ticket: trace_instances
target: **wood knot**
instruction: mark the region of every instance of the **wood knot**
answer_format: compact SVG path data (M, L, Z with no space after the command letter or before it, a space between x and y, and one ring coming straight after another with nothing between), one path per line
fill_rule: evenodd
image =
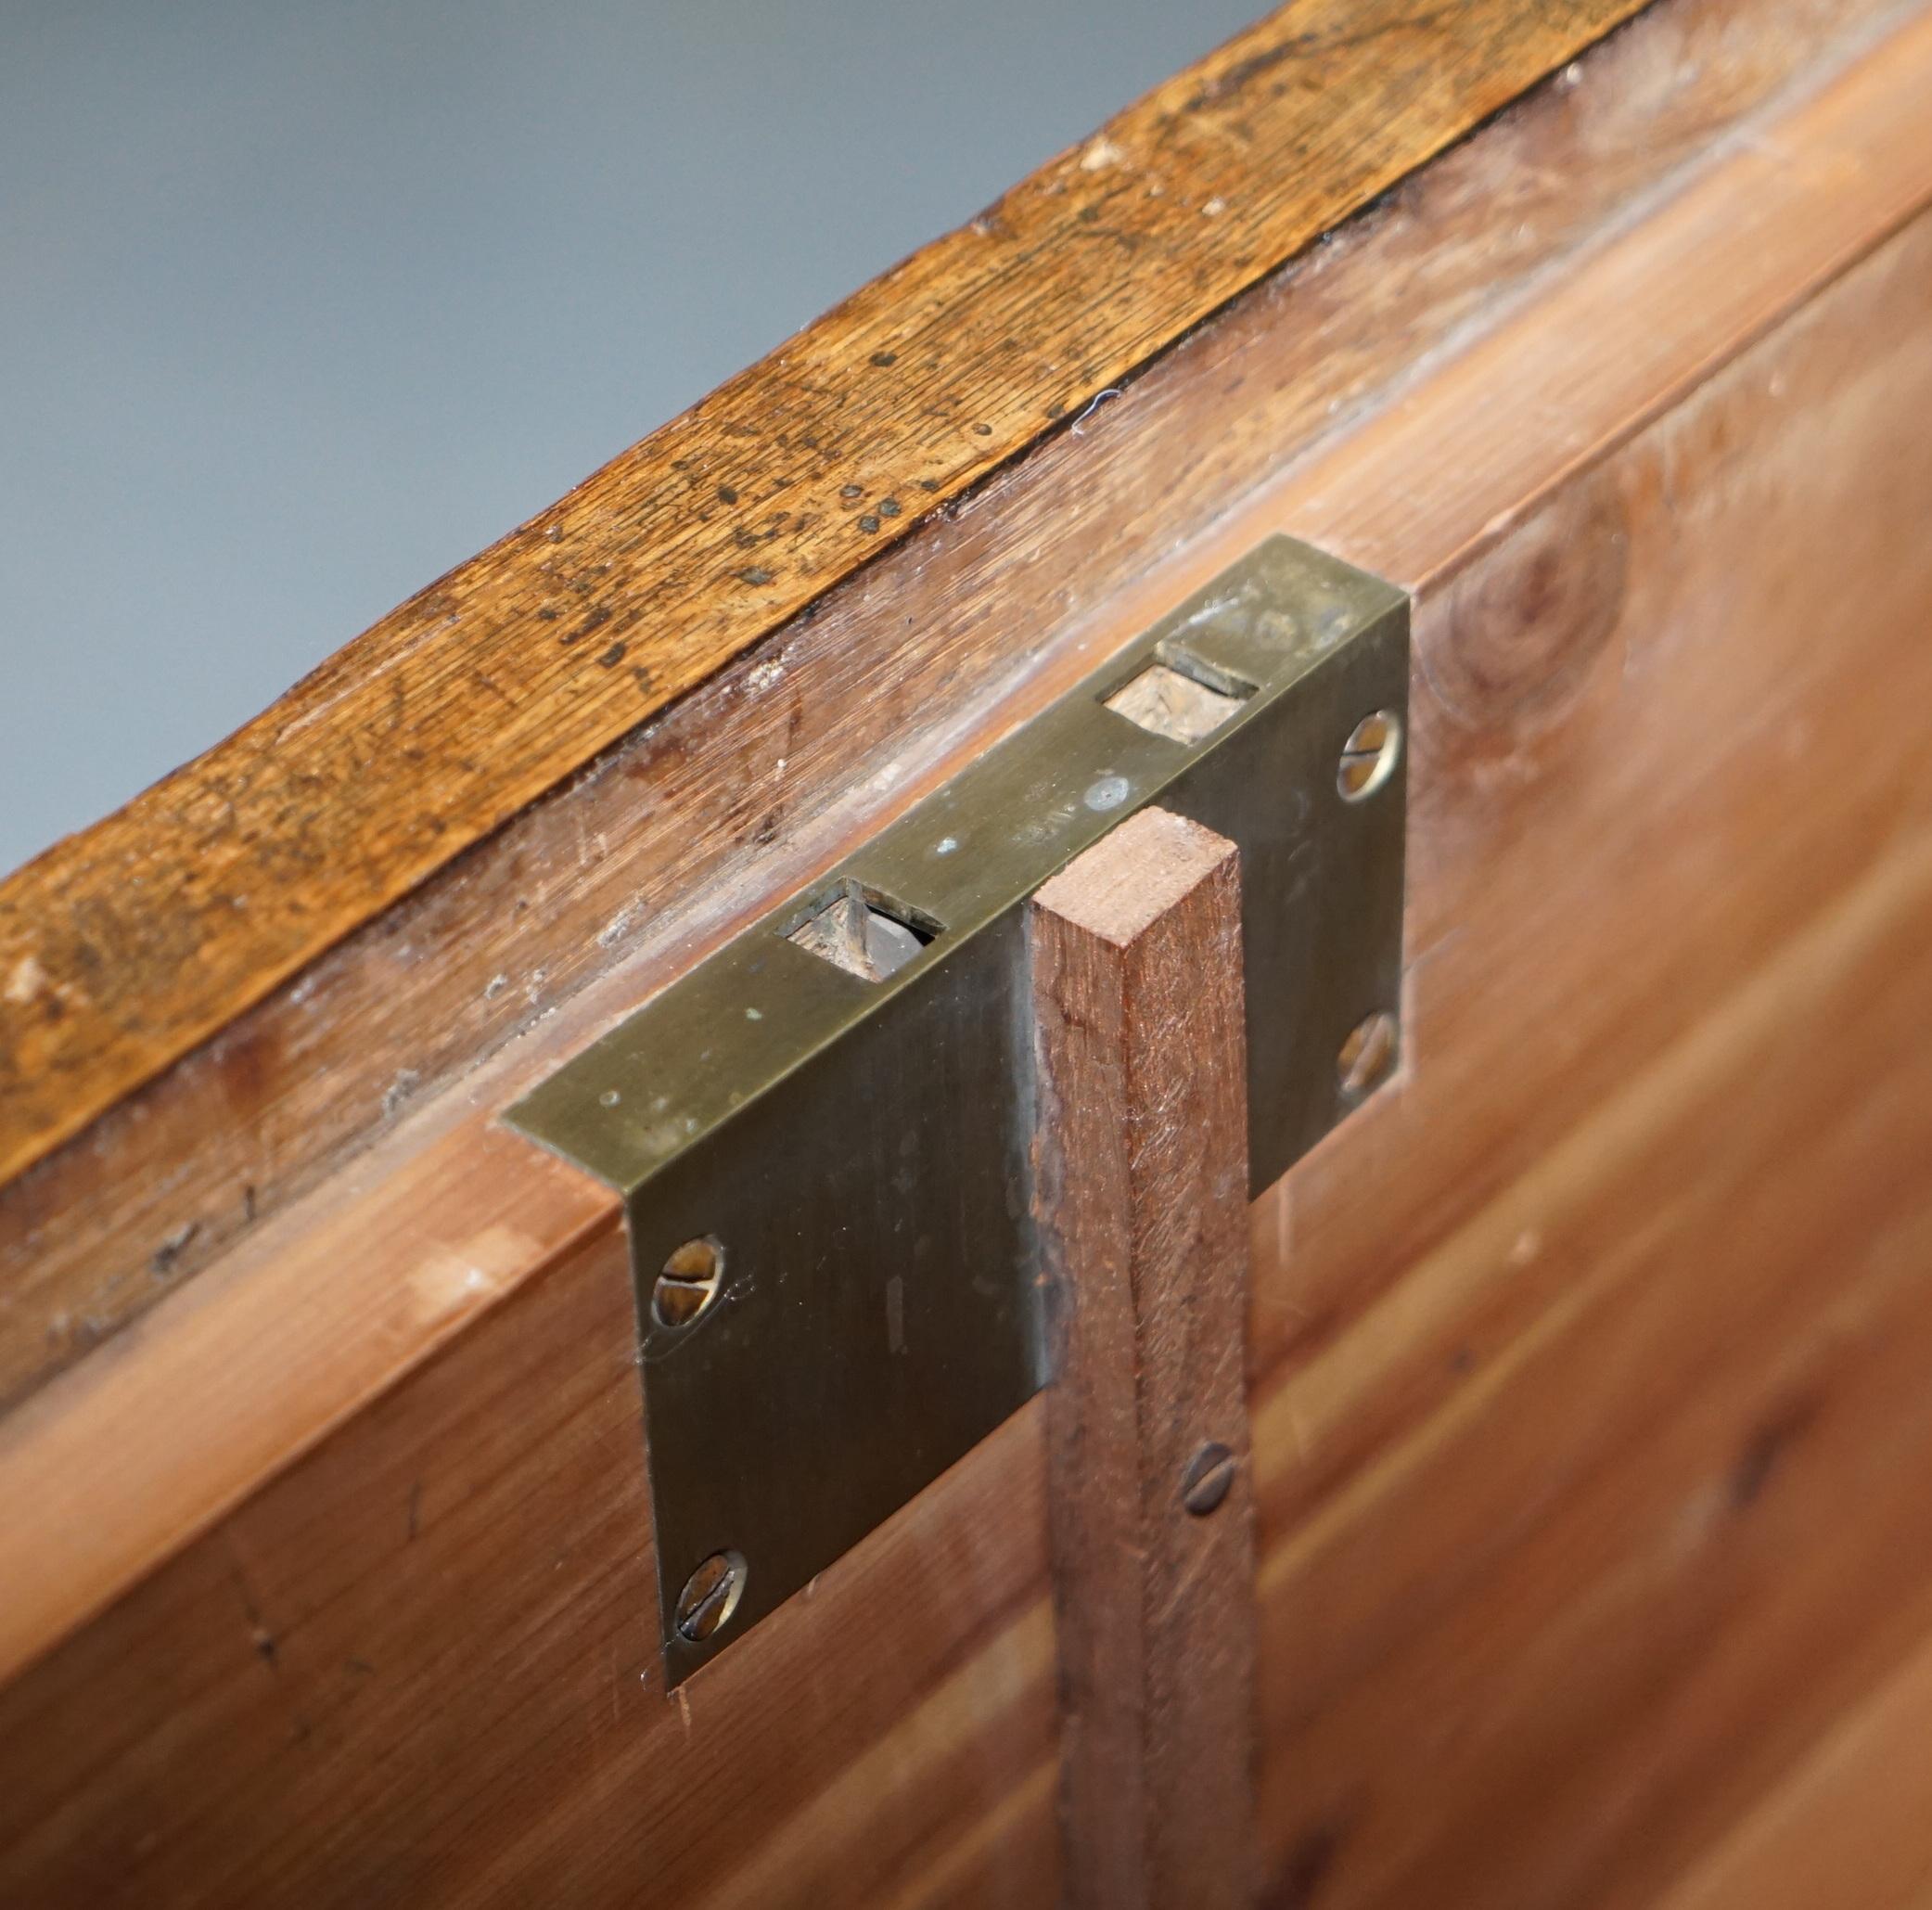
M1443 612L1427 622L1418 637L1429 685L1447 713L1466 727L1521 737L1558 721L1578 699L1622 619L1628 586L1628 527L1623 503L1609 474L1601 473L1572 487L1453 582Z

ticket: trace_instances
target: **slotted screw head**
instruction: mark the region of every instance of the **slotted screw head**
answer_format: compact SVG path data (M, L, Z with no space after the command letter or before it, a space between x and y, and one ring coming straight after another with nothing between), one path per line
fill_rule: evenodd
M1350 1032L1337 1058L1337 1081L1344 1099L1351 1104L1361 1100L1388 1077L1396 1060L1399 1045L1399 1029L1394 1016L1382 1010L1370 1014Z
M670 1256L653 1287L651 1311L658 1324L668 1328L689 1326L715 1301L721 1290L724 1263L724 1249L717 1238L708 1236L686 1241Z
M1211 1441L1202 1445L1190 1462L1184 1477L1182 1498L1186 1510L1194 1516L1205 1516L1215 1510L1225 1499L1235 1479L1237 1463L1232 1451L1224 1444Z
M1337 788L1346 801L1361 801L1381 788L1392 775L1401 754L1401 726L1399 716L1388 711L1377 711L1360 720L1344 744L1337 768Z
M742 1596L747 1576L744 1557L733 1549L714 1554L700 1563L688 1578L676 1604L675 1625L679 1635L692 1644L709 1640L730 1620Z

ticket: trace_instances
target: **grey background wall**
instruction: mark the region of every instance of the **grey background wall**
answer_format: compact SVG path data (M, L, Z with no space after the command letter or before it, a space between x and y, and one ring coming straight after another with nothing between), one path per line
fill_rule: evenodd
M235 727L395 602L518 522L905 252L957 223L1158 79L1264 11L1267 0L0 0L0 871L96 817Z

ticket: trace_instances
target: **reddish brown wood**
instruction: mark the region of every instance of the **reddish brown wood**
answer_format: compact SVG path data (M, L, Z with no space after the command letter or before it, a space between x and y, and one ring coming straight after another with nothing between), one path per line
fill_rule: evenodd
M583 1225L562 1165L504 1135L544 1171L531 1176L502 1158L447 1206L420 1186L417 1236L339 1237L343 1269L391 1275L398 1297L371 1330L405 1339L411 1307L480 1309L468 1331L144 1578L132 1596L0 1689L0 1905L26 1910L497 1905L736 1910L943 1901L1049 1910L1057 1878L1048 1784L1055 1737L1038 1404L1024 1410L787 1609L671 1695L662 1678L627 1251L616 1224ZM497 1206L505 1182L533 1227L570 1229L573 1244L518 1282L492 1262L471 1211ZM43 1468L30 1493L54 1522L86 1526L102 1474L78 1466L70 1479ZM6 1602L89 1561L39 1556L10 1533L0 1545ZM138 1470L174 1437L174 1418L159 1410L131 1424L122 1450ZM240 1323L222 1350L244 1393L288 1341L252 1356ZM19 1474L9 1472L0 1504L25 1508Z
M1932 1634L1932 1395L1924 1383L1932 1334L1932 1063L1923 1032L1932 987L1931 549L1921 533L1932 485L1932 219L1921 218L1424 602L1413 720L1407 1076L1262 1203L1256 1301L1265 1858L1283 1901L1343 1910L1478 1902L1491 1910L1643 1910L1789 1775L1846 1711L1864 1709ZM1497 361L1479 352L1454 371L1467 417L1494 398ZM1564 336L1555 301L1510 367L1533 381ZM1634 310L1628 276L1604 273L1603 310ZM1811 1893L1817 1910L1875 1901L1850 1891Z
M1057 1373L1048 1396L1049 1506L1063 1712L1063 1814L1069 1900L1096 1906L1245 1904L1253 1889L1254 1543L1245 1378L1247 1292L1247 1109L1238 857L1232 842L1157 808L1132 817L1040 890L1030 916L1041 1098L1042 1231L1056 1311Z

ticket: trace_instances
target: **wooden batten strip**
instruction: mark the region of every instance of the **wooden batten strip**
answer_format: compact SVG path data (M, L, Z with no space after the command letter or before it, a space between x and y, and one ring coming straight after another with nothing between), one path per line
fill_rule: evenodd
M1046 1395L1048 1495L1061 1703L1065 1894L1070 1906L1244 1905L1254 1900L1255 1554L1245 1343L1248 1306L1247 1118L1239 855L1233 842L1179 816L1154 807L1133 816L1046 883L1032 900L1028 927L1041 1094L1039 1216L1056 1327L1056 1372Z
M1319 0L1282 10L1145 97L962 228L927 248L349 645L259 718L96 827L62 842L0 884L0 1183L17 1176L648 717L1134 371L1191 327L1631 14L1642 0L1492 0L1421 14L1400 0Z

